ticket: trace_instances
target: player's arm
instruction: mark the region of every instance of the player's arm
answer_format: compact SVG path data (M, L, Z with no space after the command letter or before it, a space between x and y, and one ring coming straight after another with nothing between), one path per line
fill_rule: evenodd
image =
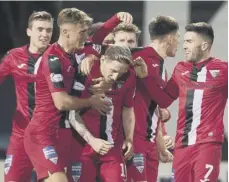
M0 61L0 83L2 83L6 78L8 76L11 74L11 64L13 61L13 59L11 53L7 52L4 56Z
M162 132L161 123L159 123L157 134L156 138L156 142L159 155L159 159L163 162L167 162L172 161L173 157L173 156L166 148Z
M102 25L90 38L89 41L90 41L96 44L102 44L107 35L112 32L115 27L120 23L122 22L125 23L132 23L133 19L132 15L126 12L120 12L116 14Z
M48 85L50 91L55 105L57 109L62 110L79 110L86 107L91 107L95 109L101 113L110 111L109 110L109 103L106 103L103 98L103 95L93 95L92 97L84 99L79 98L68 95L67 90L64 84L64 80L61 62L59 58L56 56L48 56L48 61L44 60L44 63L42 69L47 81ZM45 56L44 59L46 58Z
M135 76L132 77L128 79L128 80L132 82L130 87L128 89L124 98L125 99L123 103L124 103L124 106L122 111L123 125L124 132L125 136L125 141L124 141L122 149L124 150L124 155L126 159L129 159L133 154L133 139L135 124L135 116L133 107L134 105L134 100L136 87L136 83Z
M175 77L175 76L174 72L171 78L167 83L167 84L156 74L155 69L152 65L152 63L146 59L144 61L146 62L148 71L148 76L145 78L141 79L141 80L147 91L147 92L151 98L153 100L158 104L160 108L166 108L171 105L173 101L174 101L178 98L179 94L179 90ZM164 89L162 87L161 83L165 83L163 84L166 85ZM175 67L174 71L175 73L175 69L176 69Z
M94 137L87 128L84 122L79 113L79 112L72 110L70 111L69 112L69 121L70 123L73 127L79 134L94 150L101 155L104 155L111 149L112 145L108 142L104 140L97 138Z

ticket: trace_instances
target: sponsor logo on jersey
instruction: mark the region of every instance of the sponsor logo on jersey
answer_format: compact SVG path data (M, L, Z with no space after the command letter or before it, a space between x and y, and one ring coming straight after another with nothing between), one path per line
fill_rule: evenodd
M26 66L27 65L23 63L17 66L19 69L20 69Z
M81 91L85 90L85 87L82 83L75 81L73 87L74 90L78 90Z
M53 146L48 146L44 148L43 147L43 151L45 158L49 160L55 164L57 164L58 160L58 156Z
M51 73L50 76L51 81L55 83L60 82L64 81L63 80L63 76L61 74L57 74Z
M58 60L59 60L59 58L55 56L53 56L51 57L50 55L49 60L52 62Z

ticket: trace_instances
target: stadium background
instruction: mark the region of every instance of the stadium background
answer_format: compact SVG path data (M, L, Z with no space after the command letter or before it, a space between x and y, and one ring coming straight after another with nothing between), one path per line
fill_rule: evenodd
M2 57L9 49L23 45L28 43L28 39L26 35L27 21L29 16L33 11L44 10L48 11L55 17L57 17L58 13L62 8L71 7L76 7L83 10L88 13L94 18L94 22L105 21L117 12L124 11L131 13L134 18L134 23L139 26L143 33L140 39L139 45L145 45L149 43L148 26L147 28L148 23L153 16L162 15L169 15L175 17L179 23L181 35L181 44L179 47L176 58L172 58L167 59L165 65L171 76L171 74L175 65L178 61L183 59L183 54L182 45L185 25L190 22L205 21L212 24L215 31L215 40L212 49L212 55L227 61L228 57L228 1L168 1L137 1L95 2L62 1L42 2L31 2L25 1L23 2L0 2L0 22L1 26L0 31L0 57ZM11 120L15 109L16 101L13 80L9 77L0 87L0 172L0 181L3 181L4 166L3 162L5 155L5 150L7 146L12 124ZM220 173L220 182L227 182L227 174L228 148L227 144L228 128L228 113L226 108L224 120L225 126L225 142L223 146L223 156ZM177 100L170 108L172 114L172 118L167 124L168 133L174 137L176 129L177 107ZM159 182L167 182L171 173L171 164L161 164L159 171ZM56 41L58 37L58 30L55 24L52 42Z

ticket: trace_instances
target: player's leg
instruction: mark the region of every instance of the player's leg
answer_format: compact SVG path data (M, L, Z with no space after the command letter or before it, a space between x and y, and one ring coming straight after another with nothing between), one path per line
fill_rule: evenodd
M147 178L147 182L155 182L157 181L158 173L159 162L158 157L158 151L155 143L150 143L151 145L148 149L146 157L146 168Z
M205 182L209 181L212 182L216 182L218 179L219 171L220 167L220 163L222 155L222 145L218 143L209 143L205 144L199 144L196 148L195 153L196 151L196 155L193 169L194 171L194 176L192 181L195 182Z
M57 139L56 135L52 136L50 136L39 134L39 138L36 134L26 134L24 140L24 144L26 152L28 155L34 167L37 174L37 177L38 181L43 181L45 180L51 182L68 182L67 177L65 173L66 165L66 161L63 157L58 154ZM48 141L51 143L49 144L40 143L44 141ZM47 136L49 140L47 140Z
M30 182L31 180L31 175L33 168L33 166L28 156L25 151L24 147L23 138L19 138L15 136L11 136L9 145L7 151L4 167L4 181L7 182L11 181L20 182Z
M58 146L57 144L58 150L58 155L65 160L63 164L63 165L67 167L67 171L66 172L68 179L69 182L72 182L71 169L71 160L72 144L73 140L72 139L72 133L71 129L67 128L60 128L58 131Z
M191 181L192 167L192 147L188 146L189 147L181 148L176 148L174 151L174 155L172 171L172 182L192 182L194 181Z
M70 165L68 167L67 174L69 181L70 182L78 182L79 178L81 177L82 171L82 163L81 159L82 153L85 143L85 141L83 141L83 139L78 136L77 137L73 136L75 137L72 137L72 141L70 157Z
M146 163L146 159L147 147L148 147L146 142L142 140L134 140L134 154L132 158L132 159L127 162L127 170L128 182L133 182L131 181L138 182L147 182L147 176Z
M120 146L118 146L113 148L105 155L100 157L101 165L100 164L99 175L102 182L123 182L127 180L126 164L122 155L122 151Z
M95 162L97 158L97 156L93 149L88 145L85 145L83 149L81 154L80 161L75 161L72 166L73 167L72 174L74 180L75 178L75 181L73 182L95 182L96 178L97 167L97 163Z

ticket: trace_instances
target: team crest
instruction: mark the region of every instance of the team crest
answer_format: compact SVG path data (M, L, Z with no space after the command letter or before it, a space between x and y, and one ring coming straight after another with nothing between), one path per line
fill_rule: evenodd
M216 78L218 75L220 71L221 70L209 70L210 73L213 78Z
M54 147L52 146L48 146L44 148L43 147L43 151L45 158L49 160L55 164L57 164L58 160L58 156L56 152Z
M5 175L7 175L11 167L13 158L13 155L7 155L5 160L4 169Z
M79 179L82 173L82 163L80 162L75 162L77 163L73 163L72 166L72 175L74 182L77 182Z
M144 159L144 155L140 153L138 154L134 154L133 160L133 164L137 169L140 173L142 173L144 169L144 162L145 164Z

